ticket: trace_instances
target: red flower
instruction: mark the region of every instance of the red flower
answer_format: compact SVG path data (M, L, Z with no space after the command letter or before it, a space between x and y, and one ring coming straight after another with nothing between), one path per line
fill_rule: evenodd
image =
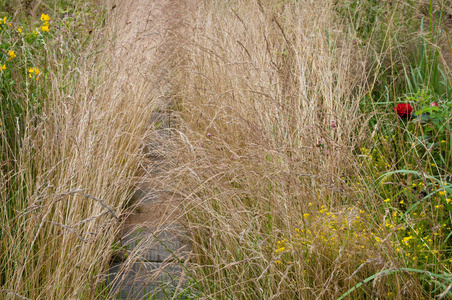
M429 105L432 107L438 107L438 106L437 102L433 102Z
M394 109L394 110L398 115L399 117L404 118L410 117L412 113L413 109L411 105L407 103L399 103Z

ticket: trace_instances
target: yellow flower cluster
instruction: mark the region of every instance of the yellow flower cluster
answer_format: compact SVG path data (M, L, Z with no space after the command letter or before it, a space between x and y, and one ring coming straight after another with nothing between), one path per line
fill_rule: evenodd
M388 246L396 253L409 265L444 259L445 255L441 248L441 242L446 236L446 232L450 232L450 224L447 220L433 229L423 220L427 214L423 212L413 212L410 220L417 220L413 225L407 225L405 214L394 208L394 210L383 218L379 227L369 227L369 220L373 219L372 212L367 212L354 207L349 207L342 210L332 210L323 204L317 212L312 211L303 215L303 219L289 236L283 235L281 239L276 241L273 250L275 262L279 265L288 264L295 260L300 259L306 262L318 259L309 249L327 249L328 255L332 255L331 259L337 259L345 246L347 251L342 259L352 259L363 264L375 248L387 249ZM444 208L443 204L437 204L436 209ZM447 197L444 201L448 203L452 201ZM385 202L390 203L391 199L387 198ZM420 182L416 186L424 186Z
M282 239L277 241L277 246L275 250L276 253L282 253L287 250L290 250L291 248L289 244L288 243L289 241L285 239Z
M282 239L276 241L274 252L276 256L275 261L278 265L291 264L295 260L302 259L305 263L315 262L318 258L316 253L309 250L322 248L332 257L337 258L345 244L348 250L342 259L349 260L352 256L357 261L365 261L368 257L367 245L374 243L374 238L365 226L362 220L366 218L366 213L355 208L351 208L340 211L333 211L323 204L317 212L312 211L303 215L304 220L300 221L298 228L294 228L292 234L286 237L283 233Z
M8 60L10 60L16 57L16 55L14 51L10 50L8 50L8 56L9 56Z
M40 72L40 70L38 68L34 67L32 69L31 67L28 71L29 73L29 77L31 78L35 78L37 81L37 77Z
M50 17L48 15L44 14L42 14L41 16L41 20L43 23L43 27L42 25L41 29L43 32L48 32L49 30L49 25Z
M438 250L441 245L441 240L445 238L445 233L450 231L450 225L446 222L437 226L432 230L428 223L424 222L420 219L411 219L412 217L417 218L419 214L423 219L427 215L422 212L421 214L414 212L410 218L411 221L416 220L416 224L413 226L406 226L407 222L403 220L403 214L400 214L394 211L392 221L390 217L385 219L385 224L387 236L393 237L388 241L393 249L407 259L406 263L410 262L416 264L417 264L421 258L424 262L434 260L439 260L443 258L443 254ZM434 207L438 209L444 206L440 204Z
M408 245L410 241L410 240L414 239L412 235L411 235L407 237L404 237L402 241L405 245Z
M0 25L2 24L6 24L11 27L12 25L13 24L8 22L7 24L7 17L3 17L5 18L0 18Z

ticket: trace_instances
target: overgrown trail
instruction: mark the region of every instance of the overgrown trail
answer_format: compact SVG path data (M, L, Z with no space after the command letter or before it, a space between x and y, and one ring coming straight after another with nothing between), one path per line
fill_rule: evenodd
M113 31L116 35L113 46L114 62L120 65L123 71L114 84L115 94L124 96L132 93L132 97L142 97L144 101L153 101L155 109L149 117L149 139L145 149L148 159L142 167L141 182L138 183L139 188L133 200L131 213L127 217L119 235L120 249L109 272L110 291L114 297L123 299L161 298L176 294L183 287L185 266L188 261L188 246L185 241L178 206L180 199L162 182L170 180L167 175L173 163L171 155L172 145L172 132L177 116L173 109L173 103L170 77L180 58L177 35L183 28L187 4L184 0L174 1L155 1L138 0L134 1L123 1L114 6Z

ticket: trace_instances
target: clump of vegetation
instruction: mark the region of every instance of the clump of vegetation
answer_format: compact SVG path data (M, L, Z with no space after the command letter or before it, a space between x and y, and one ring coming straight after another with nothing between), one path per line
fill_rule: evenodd
M196 31L186 44L188 60L178 78L185 137L180 155L184 164L177 170L178 186L187 197L187 220L192 229L196 260L195 274L202 293L219 298L300 299L365 299L372 297L387 299L426 299L436 296L449 297L451 284L450 219L450 124L451 112L450 41L447 5L417 1L350 1L333 4L326 1L305 2L285 1L215 3L200 1L195 15Z
M0 299L13 299L17 297L27 299L92 299L93 295L102 295L105 276L119 222L120 209L127 202L140 161L145 127L144 117L152 109L133 93L140 93L139 89L131 90L124 96L114 92L114 83L121 68L110 55L98 56L106 36L112 35L102 27L107 19L105 7L96 1L17 1L13 3L1 1L0 46L0 178L0 228ZM124 98L128 99L128 106L123 108ZM106 70L105 65L113 66Z

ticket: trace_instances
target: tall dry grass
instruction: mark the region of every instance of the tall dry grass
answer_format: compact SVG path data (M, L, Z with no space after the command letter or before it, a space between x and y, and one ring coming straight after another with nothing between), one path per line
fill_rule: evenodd
M115 55L115 39L116 27L110 25L94 33L96 36L85 42L83 51L63 54L76 56L70 70L58 51L48 45L44 46L49 72L45 81L48 97L39 114L28 112L19 151L8 157L3 163L0 190L2 201L0 208L0 224L2 231L0 245L2 285L0 289L0 299L15 299L21 297L28 299L91 299L103 293L102 288L118 228L123 219L125 207L132 194L144 156L142 149L145 143L148 119L155 105L154 97L149 95L149 84L144 78L134 79L135 85L130 85L124 73L126 60ZM114 25L115 16L111 15L105 22ZM63 48L59 51L71 51Z
M43 106L41 115L28 115L20 155L12 155L1 164L14 163L14 168L1 168L0 194L3 200L0 208L2 297L40 299L91 298L97 293L102 297L103 274L110 258L118 221L131 195L134 184L139 181L154 181L163 190L175 190L187 199L183 203L187 224L192 234L193 256L187 291L207 298L268 299L336 299L350 290L352 299L419 299L423 296L418 278L406 271L377 220L385 220L388 213L378 209L379 194L363 180L355 179L361 166L353 152L369 135L367 121L370 116L360 115L359 104L368 91L374 69L398 63L398 45L387 44L385 49L365 48L331 1L213 1L199 0L189 23L194 25L191 29L183 28L179 43L162 52L160 66L141 74L134 68L149 55L142 40L133 51L107 41L117 33L114 28L88 45L78 59L77 68L67 72L55 52L46 51L51 66L48 81L49 101ZM176 128L168 131L180 138L176 152L162 145L172 171L160 173L160 178L138 178L138 171L146 162L141 150L150 137L146 124L162 93L167 90L167 78L171 76L180 116ZM384 38L391 33L375 26L374 34ZM135 15L122 15L118 6L120 25ZM131 33L119 42L132 43L135 36ZM182 56L168 55L175 48L181 50Z
M260 299L336 299L357 285L359 293L353 294L353 299L396 297L415 299L422 294L417 287L416 280L403 272L396 274L379 273L385 269L397 268L399 263L387 242L378 243L378 227L372 218L372 208L378 197L372 190L361 187L352 188L346 181L357 173L359 166L353 153L367 134L367 117L359 114L359 102L366 93L369 74L368 55L348 26L342 22L335 5L330 1L199 1L192 21L194 25L190 38L185 37L186 64L181 67L176 78L183 122L179 130L184 133L179 154L180 165L173 175L180 191L186 198L185 209L189 227L193 235L194 258L193 277L194 289L209 298ZM373 274L377 279L370 284L358 284Z

